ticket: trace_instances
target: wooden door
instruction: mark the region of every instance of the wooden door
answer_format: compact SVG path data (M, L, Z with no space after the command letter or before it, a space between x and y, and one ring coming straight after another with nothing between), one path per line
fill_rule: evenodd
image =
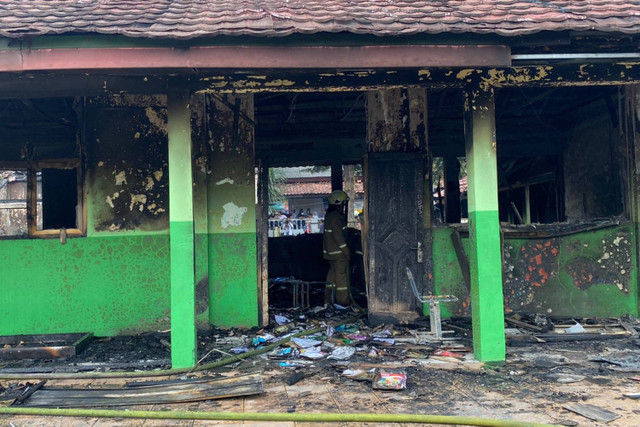
M410 268L420 289L424 285L425 263L418 261L418 244L423 245L424 160L421 153L411 152L368 153L365 166L366 182L367 250L368 262L369 320L375 324L390 322L401 323L414 319L420 315L422 308L413 295L406 273L406 267Z

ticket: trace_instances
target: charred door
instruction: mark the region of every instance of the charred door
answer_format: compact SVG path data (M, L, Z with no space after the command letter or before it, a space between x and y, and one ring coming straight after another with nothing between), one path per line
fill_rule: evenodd
M367 156L366 175L367 188L368 248L369 318L372 323L401 322L413 319L419 315L422 308L413 295L406 273L406 267L410 268L420 288L424 282L424 262L418 260L418 246L422 252L423 232L424 162L420 153L392 153L371 153Z

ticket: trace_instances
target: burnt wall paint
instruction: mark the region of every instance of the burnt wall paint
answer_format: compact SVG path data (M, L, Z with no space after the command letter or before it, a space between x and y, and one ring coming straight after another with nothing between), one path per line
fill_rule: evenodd
M88 227L92 233L111 233L127 230L168 232L168 193L166 96L138 96L116 95L111 97L91 98L87 100L87 178L89 186Z
M3 267L0 297L0 334L81 332L90 331L98 335L110 335L168 329L170 309L168 212L153 213L147 206L157 196L166 201L166 169L166 136L162 136L165 123L163 97L115 97L111 99L90 100L88 111L87 179L86 183L89 225L86 237L68 239L66 246L56 240L0 240L0 262ZM201 226L195 236L196 290L196 320L199 328L209 328L208 274L208 237L206 228ZM130 213L121 223L124 227L108 228L98 226L103 222L114 223L118 218L105 200L116 191L126 196L122 209ZM148 199L142 212L139 203L130 208L130 195L150 186L148 178L153 179L153 189L147 189ZM116 175L124 170L127 183L117 184Z
M611 317L627 314L638 315L637 268L635 254L635 239L632 224L624 224L617 227L580 233L562 237L542 239L505 239L503 245L503 279L505 312L519 311L557 316L586 317ZM456 294L460 302L443 304L443 315L468 316L470 312L468 292L464 284L450 236L452 229L441 227L433 229L433 272L435 287L438 294ZM469 238L462 238L464 249L469 250Z

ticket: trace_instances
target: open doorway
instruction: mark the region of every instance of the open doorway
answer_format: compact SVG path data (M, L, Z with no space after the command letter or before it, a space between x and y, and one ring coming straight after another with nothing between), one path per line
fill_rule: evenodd
M318 306L325 304L325 286L329 264L323 257L324 216L328 206L328 197L334 189L341 189L349 194L350 202L347 211L347 240L352 255L350 269L353 302L366 307L366 291L361 234L364 205L364 186L362 180L362 160L366 145L365 141L366 125L363 94L356 92L334 93L264 94L255 96L256 142L256 156L263 165L262 207L263 241L261 248L269 254L263 258L262 276L267 282L268 292L262 292L271 308L286 308L302 305ZM308 301L296 294L297 282L307 282L309 291ZM341 179L336 184L336 175Z
M268 253L269 304L274 307L281 308L303 305L317 306L325 303L325 283L327 279L328 263L323 257L323 238L325 214L328 208L328 198L332 191L331 180L331 168L327 166L297 166L299 167L269 168ZM347 243L351 253L349 272L353 302L361 306L366 306L366 290L362 244L362 236L364 193L361 164L343 166L343 187L349 198L346 222L347 226L346 233ZM309 290L308 301L295 294L294 289L298 281L307 282Z

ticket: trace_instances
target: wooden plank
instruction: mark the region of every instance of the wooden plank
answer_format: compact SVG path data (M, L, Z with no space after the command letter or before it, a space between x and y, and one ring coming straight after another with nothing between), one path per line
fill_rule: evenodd
M563 406L563 408L583 416L590 419L600 422L608 423L620 417L621 415L615 413L602 408L598 407L594 405L586 404L579 404L577 405L569 405Z
M0 360L32 359L60 358L67 357L71 357L75 355L75 348L68 346L49 346L45 347L24 347L4 348L0 349Z
M29 343L72 343L88 335L84 333L71 333L69 334L45 334L23 335L14 335L0 336L0 344L18 345L20 342Z
M0 360L33 359L54 358L58 358L75 356L87 346L93 337L92 333L84 334L66 334L44 335L27 335L5 336L0 337L0 345L14 345L14 347L4 348L0 348ZM51 344L60 344L58 345L49 345Z
M35 393L25 402L24 406L35 407L61 407L59 408L110 406L124 406L191 402L241 396L263 394L263 384L261 375L256 373L230 378L212 379L202 382L201 380L187 381L177 384L173 381L163 384L115 389L85 389L43 388Z
M536 332L543 332L544 330L543 328L538 326L529 324L512 318L505 318L505 321L508 323L524 329L530 330Z

